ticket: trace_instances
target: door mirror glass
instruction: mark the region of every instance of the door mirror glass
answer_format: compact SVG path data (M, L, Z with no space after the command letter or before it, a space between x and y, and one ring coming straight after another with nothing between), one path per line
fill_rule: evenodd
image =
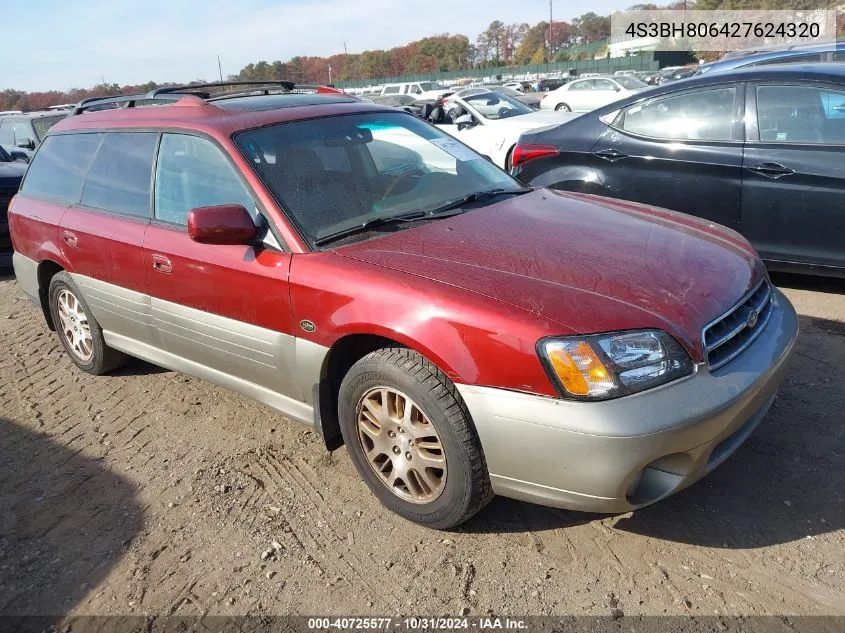
M474 126L475 122L471 114L463 114L454 119L459 131L460 130Z
M248 211L241 205L233 204L194 208L188 213L188 232L191 239L196 242L207 244L227 244L231 245L248 244L257 239L258 230Z

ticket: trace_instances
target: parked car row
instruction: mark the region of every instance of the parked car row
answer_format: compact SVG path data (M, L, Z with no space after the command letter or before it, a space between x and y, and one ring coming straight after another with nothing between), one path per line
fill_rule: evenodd
M845 67L840 64L789 64L746 67L731 71L709 72L643 92L635 91L624 98L552 128L524 132L513 154L512 171L525 184L608 196L676 210L732 228L746 236L773 269L810 271L828 275L845 275L845 217L840 206L845 195L845 172L841 170L842 149L845 144Z
M456 526L481 510L495 494L575 510L622 513L660 500L699 480L729 457L760 424L782 381L799 325L791 304L770 282L762 262L749 243L734 231L687 215L599 196L525 186L452 136L399 109L361 101L328 89L301 95L289 81L257 90L233 84L179 86L80 105L44 137L8 210L16 278L78 369L95 375L115 370L133 356L231 388L315 429L330 451L345 445L359 475L381 503L407 519L438 529ZM594 116L535 111L510 96L493 91L456 98L467 112L454 120L460 135L533 117L577 117L554 131ZM512 156L519 177L552 156L531 158L534 131Z

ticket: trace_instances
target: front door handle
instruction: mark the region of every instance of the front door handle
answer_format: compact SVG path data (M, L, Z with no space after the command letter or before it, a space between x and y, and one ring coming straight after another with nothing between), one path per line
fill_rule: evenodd
M784 176L793 175L795 171L781 164L772 162L764 162L747 167L745 168L752 172L771 179L778 179Z
M163 273L172 273L172 265L170 260L166 257L162 255L158 254L152 254L152 266L155 271Z
M64 230L62 234L63 241L69 246L74 248L78 246L78 241L76 235L70 231Z
M608 149L600 150L593 153L593 155L597 157L610 162L614 162L618 160L626 157L626 155L619 151L615 149L610 148Z

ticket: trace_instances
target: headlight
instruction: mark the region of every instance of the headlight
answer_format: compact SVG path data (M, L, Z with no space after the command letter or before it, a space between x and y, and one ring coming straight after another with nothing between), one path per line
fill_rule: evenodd
M673 337L659 330L644 330L577 337L553 338L541 340L538 345L539 354L550 377L562 396L575 399L602 400L628 395L658 386L693 373L694 366L689 354Z

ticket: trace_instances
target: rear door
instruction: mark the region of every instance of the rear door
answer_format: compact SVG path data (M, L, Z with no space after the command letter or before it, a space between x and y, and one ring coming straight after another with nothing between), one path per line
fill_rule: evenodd
M143 266L150 292L153 318L163 350L172 356L170 365L224 384L233 379L248 382L300 400L305 399L293 375L294 340L292 333L288 278L291 256L268 236L268 245L209 245L192 241L187 232L187 217L192 208L225 204L240 204L250 211L257 223L262 224L254 195L223 150L209 138L187 134L164 133L161 140L156 166L154 201L154 220L146 234L143 251Z
M845 123L845 87L813 82L762 82L750 85L746 119L752 123L748 128L743 163L744 171L742 189L742 231L752 242L764 258L779 261L840 267L845 266Z
M721 84L656 97L651 100L634 104L622 110L592 149L591 165L596 169L605 188L615 197L672 209L714 221L738 230L742 176L743 127L742 122L743 92L741 84Z
M158 134L150 132L109 132L102 134L82 134L48 137L45 143L67 143L70 147L59 156L63 160L79 162L84 165L91 150L96 147L77 202L71 205L61 218L59 233L60 245L63 253L72 267L74 279L107 336L115 335L150 343L154 341L142 254L143 236L150 221L152 166ZM55 175L65 170L54 170Z

